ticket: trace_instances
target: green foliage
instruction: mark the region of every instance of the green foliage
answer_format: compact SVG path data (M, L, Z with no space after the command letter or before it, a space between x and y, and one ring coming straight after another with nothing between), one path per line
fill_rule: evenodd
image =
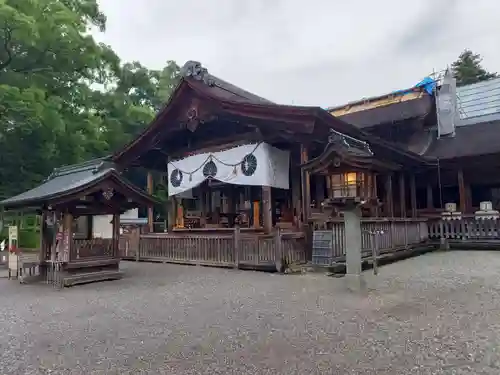
M105 31L106 17L99 10L97 0L0 0L0 198L5 198L30 188L45 178L56 167L110 154L127 143L150 122L158 108L163 104L176 86L179 76L179 68L175 62L168 61L162 71L149 70L137 62L122 64L117 56L110 47L96 42L90 33L91 28Z
M497 73L492 73L483 68L481 64L482 62L482 58L479 54L475 54L470 50L466 48L460 55L456 61L452 65L452 72L457 81L457 86L467 85L497 77Z

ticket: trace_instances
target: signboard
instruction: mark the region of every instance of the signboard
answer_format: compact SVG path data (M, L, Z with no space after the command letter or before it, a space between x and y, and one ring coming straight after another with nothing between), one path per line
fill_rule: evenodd
M17 226L9 226L9 242L16 241L18 240L18 230Z

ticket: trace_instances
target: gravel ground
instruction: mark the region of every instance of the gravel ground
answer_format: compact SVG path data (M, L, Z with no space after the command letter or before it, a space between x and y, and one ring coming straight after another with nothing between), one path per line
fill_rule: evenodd
M382 267L378 277L365 273L372 290L363 295L352 295L345 291L343 280L317 274L297 275L277 275L256 272L158 264L122 263L127 275L123 280L79 286L58 292L46 285L23 285L0 278L0 374L288 374L500 374L500 252L454 252L429 254Z

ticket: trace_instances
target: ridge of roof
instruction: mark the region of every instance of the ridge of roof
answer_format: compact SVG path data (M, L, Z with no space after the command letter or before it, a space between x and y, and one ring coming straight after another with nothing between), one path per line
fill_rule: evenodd
M228 82L209 73L207 69L203 67L201 63L197 61L190 60L185 63L181 69L181 76L184 78L191 79L205 83L207 86L220 89L238 97L257 104L276 104L276 103L243 89Z
M48 176L46 180L48 180L57 177L75 173L82 172L90 170L97 172L103 169L110 169L115 167L114 163L109 161L111 156L109 155L107 156L93 159L79 163L71 165L61 166L63 167L54 168L53 172Z

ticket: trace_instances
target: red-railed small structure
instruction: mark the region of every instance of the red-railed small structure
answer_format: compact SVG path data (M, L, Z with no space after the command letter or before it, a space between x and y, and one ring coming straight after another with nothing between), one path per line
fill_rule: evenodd
M174 262L245 267L272 266L312 260L314 239L328 232L330 247L337 257L344 254L342 213L335 210L328 202L344 197L364 202L365 233L376 227L388 229L382 242L388 251L422 241L426 236L419 219L406 217L407 190L411 192L410 203L415 206L415 179L410 179L411 189L405 188L406 177L399 181L399 194L393 192L393 176L404 170L416 173L429 167L427 159L367 133L352 125L338 119L319 107L279 105L241 89L212 75L197 62L189 61L182 69L182 79L169 100L150 125L132 142L114 155L113 161L125 168L138 166L162 172L169 192L167 233L154 233L141 236L140 257ZM394 219L394 201L398 198L405 213L403 218ZM152 230L153 212L149 210L149 223ZM367 250L371 247L369 237L363 243ZM151 177L147 185L154 186Z
M94 281L117 279L122 277L119 267L120 261L119 247L120 227L120 214L130 209L142 206L148 206L157 203L152 197L129 182L124 178L113 163L105 159L96 159L84 163L56 169L42 184L26 192L0 202L4 210L22 210L42 215L41 245L38 262L41 279L54 283L59 287ZM92 219L94 215L112 215L113 231L112 238L93 238Z

